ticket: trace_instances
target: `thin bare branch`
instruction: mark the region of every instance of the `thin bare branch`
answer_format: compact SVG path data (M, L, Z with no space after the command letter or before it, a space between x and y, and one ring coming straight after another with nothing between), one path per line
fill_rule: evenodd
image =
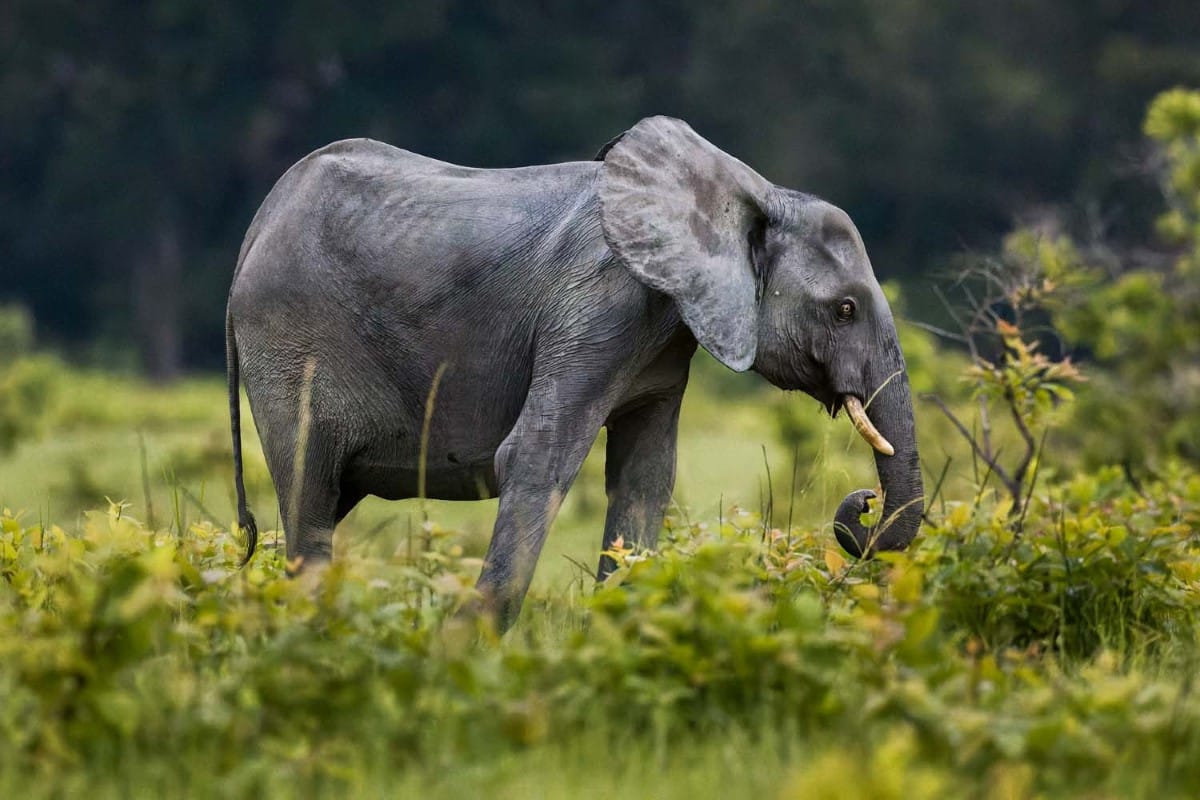
M928 524L932 524L928 516L929 510L939 498L951 464L953 460L952 456L947 456L940 474L935 484L934 490L929 494L929 498L923 513L923 519Z
M960 317L956 308L949 301L939 287L935 285L933 288L934 293L941 303L946 311L960 328L965 330L966 327Z
M942 338L966 344L968 340L968 336L961 334L957 334L934 325L910 319L902 319L905 323L926 331Z
M1034 471L1029 484L1027 492L1021 506L1020 515L1015 526L1014 537L1016 538L1020 537L1036 483L1041 463L1041 456L1043 452L1046 439L1049 432L1049 427L1043 433L1037 451L1037 459L1034 465Z
M991 427L990 412L986 397L981 395L978 399L979 407L979 416L981 432L982 446L984 451L989 457L993 456L991 440Z
M931 394L926 394L921 396L923 400L934 403L954 426L962 436L971 446L977 456L1008 485L1012 482L1006 471L997 462L995 457L984 452L976 439L958 418L938 396Z
M1013 397L1007 397L1012 418L1025 446L1025 450L1021 461L1014 473L1014 479L1018 484L1022 483L1027 470L1036 450L1036 443ZM1018 495L1015 499L1020 500Z

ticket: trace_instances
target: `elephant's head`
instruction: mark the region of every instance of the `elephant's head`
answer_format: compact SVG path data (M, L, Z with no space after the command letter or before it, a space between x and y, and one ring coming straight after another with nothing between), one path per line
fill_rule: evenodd
M641 282L673 298L684 321L704 348L736 372L752 368L779 387L804 391L820 401L833 415L845 408L857 429L873 447L885 504L880 525L869 531L858 520L873 492L855 491L844 500L835 517L835 532L841 545L854 555L907 547L917 532L923 511L923 493L909 386L892 316L855 227L845 212L817 198L776 186L696 134L687 124L669 117L645 119L604 148L600 193L602 227L607 244Z

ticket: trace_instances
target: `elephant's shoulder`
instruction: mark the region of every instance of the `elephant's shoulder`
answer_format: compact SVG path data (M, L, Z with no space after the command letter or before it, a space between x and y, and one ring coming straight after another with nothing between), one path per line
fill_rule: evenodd
M367 138L353 138L333 142L310 153L295 166L305 172L317 172L328 175L367 176L382 177L399 173L456 174L467 175L481 171L440 161L382 142Z

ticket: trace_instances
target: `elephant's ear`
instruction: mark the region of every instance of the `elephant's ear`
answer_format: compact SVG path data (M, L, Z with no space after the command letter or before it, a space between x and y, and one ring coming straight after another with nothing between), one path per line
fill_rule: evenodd
M774 187L744 164L697 135L685 122L667 117L646 118L605 147L600 190L601 222L607 245L641 282L673 298L690 330L705 349L730 368L741 372L753 364L756 347L757 322L756 301L757 283L751 251L752 241L766 221L766 207Z

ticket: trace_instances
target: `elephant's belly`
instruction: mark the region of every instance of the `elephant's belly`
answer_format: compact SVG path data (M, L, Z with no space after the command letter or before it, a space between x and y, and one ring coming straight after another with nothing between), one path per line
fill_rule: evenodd
M492 458L488 458L465 464L447 464L444 458L438 458L432 454L423 472L418 466L362 458L351 461L343 475L343 490L362 496L372 495L391 500L419 497L441 500L476 500L492 498L498 494Z
M498 496L494 464L495 452L512 428L524 398L516 390L490 387L467 392L462 384L450 384L439 394L429 425L398 400L379 393L369 405L375 418L355 427L347 451L352 454L343 469L343 490L360 496L373 495L386 499L403 499L421 496L444 500L478 500ZM476 376L481 387L488 386L481 376Z

